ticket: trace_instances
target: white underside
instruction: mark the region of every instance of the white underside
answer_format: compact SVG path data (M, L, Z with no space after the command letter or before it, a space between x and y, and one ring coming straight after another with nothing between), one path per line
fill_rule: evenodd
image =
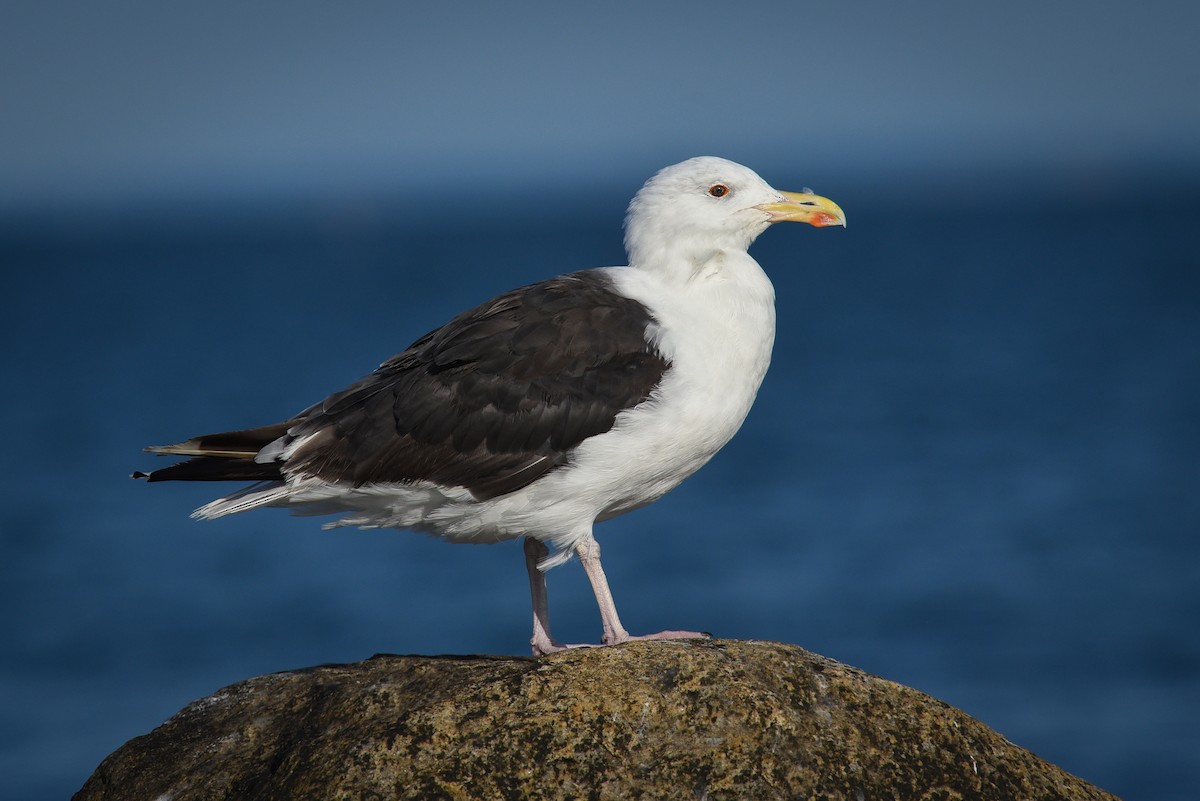
M686 280L632 268L607 268L619 291L645 304L660 325L649 334L672 365L649 400L620 414L612 430L583 442L570 456L569 463L516 492L489 500L475 500L466 489L442 487L425 482L355 488L311 479L291 479L288 483L253 487L198 509L193 516L209 519L262 506L290 507L300 514L348 513L332 526L410 528L459 542L494 542L528 535L556 547L545 568L568 560L575 545L590 536L592 524L655 501L705 464L738 431L750 408L769 363L775 328L773 287L756 262L743 251L716 251L700 265L690 265Z

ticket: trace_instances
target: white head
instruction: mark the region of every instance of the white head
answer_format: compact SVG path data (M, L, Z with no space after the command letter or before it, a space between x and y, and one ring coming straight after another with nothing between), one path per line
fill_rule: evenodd
M801 221L817 226L845 224L845 217L840 208L830 200L807 192L801 194L776 191L748 167L717 157L706 156L692 158L661 170L647 181L631 202L625 220L625 244L630 265L648 266L660 259L705 257L717 250L745 250L772 222Z

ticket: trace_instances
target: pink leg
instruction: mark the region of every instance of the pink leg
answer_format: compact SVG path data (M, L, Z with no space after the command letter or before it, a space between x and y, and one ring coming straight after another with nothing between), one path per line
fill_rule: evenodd
M538 567L538 563L549 554L548 548L541 542L527 536L524 541L524 554L530 586L533 614L533 633L531 639L532 652L534 656L541 656L570 648L587 647L583 645L563 644L554 639L550 631L547 588L544 574Z
M687 631L666 631L645 635L630 635L620 621L610 589L600 561L600 546L591 536L576 546L576 552L593 589L602 619L603 631L603 643L607 645L617 644L633 640L660 639L711 638L707 633Z

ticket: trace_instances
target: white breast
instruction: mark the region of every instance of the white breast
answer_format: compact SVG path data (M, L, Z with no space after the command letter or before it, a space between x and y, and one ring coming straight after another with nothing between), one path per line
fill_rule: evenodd
M607 488L596 517L605 519L656 500L704 465L739 429L749 411L769 364L775 329L774 290L758 264L744 252L718 252L686 281L674 282L660 274L625 268L613 268L610 274L618 289L647 306L659 325L651 335L672 365L650 401L620 415L612 431L583 443L572 459L577 477Z

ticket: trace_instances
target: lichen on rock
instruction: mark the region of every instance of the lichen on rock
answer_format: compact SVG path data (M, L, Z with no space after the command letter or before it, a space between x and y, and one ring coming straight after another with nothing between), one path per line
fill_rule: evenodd
M646 642L564 652L544 658L377 656L356 664L324 666L248 679L189 705L152 733L132 740L105 760L75 797L79 801L159 797L182 801L313 799L932 799L1110 799L1114 797L1021 749L968 715L929 696L789 645L764 642L694 640Z

